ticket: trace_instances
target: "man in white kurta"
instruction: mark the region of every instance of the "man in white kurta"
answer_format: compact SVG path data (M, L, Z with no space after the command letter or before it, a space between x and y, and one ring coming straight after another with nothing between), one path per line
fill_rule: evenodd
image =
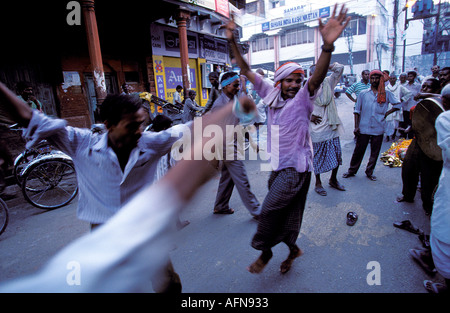
M310 130L311 138L313 145L314 154L313 163L316 180L315 190L319 195L326 196L328 192L323 188L320 176L320 174L333 170L329 183L330 186L339 190L344 191L345 187L339 183L336 176L340 164L342 166L342 154L339 135L343 132L342 123L338 115L334 97L334 89L341 77L345 66L338 63L334 63L328 68L333 73L324 79L322 86L322 93L314 100L314 109L311 116ZM313 72L314 66L309 69Z
M400 83L402 82L397 81L397 77L393 72L389 78L389 82L386 87L386 89L392 92L396 97L398 99L403 103L408 101L412 97L412 93L405 86ZM385 133L387 141L391 139L394 140L396 135L396 131L398 127L400 122L403 122L403 113L402 109L401 109L386 117L386 122ZM392 104L389 104L388 110L392 108Z

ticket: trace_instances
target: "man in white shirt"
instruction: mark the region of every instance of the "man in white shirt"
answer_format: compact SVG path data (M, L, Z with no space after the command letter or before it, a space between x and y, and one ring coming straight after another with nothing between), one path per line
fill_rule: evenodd
M172 145L179 137L173 137L170 130L157 133L142 131L142 124L146 118L146 113L142 105L142 101L138 95L108 95L102 104L100 113L107 129L106 133L96 134L87 129L76 128L68 126L65 120L51 118L29 107L26 103L14 96L6 86L0 83L0 98L5 99L2 104L15 121L25 127L23 135L27 141L27 148L44 139L48 140L51 144L71 157L76 169L79 191L77 215L79 219L89 222L93 228L105 223L125 205L144 186L153 183L157 165L159 159L170 151ZM178 276L174 271L169 260L165 279L154 283L154 289L159 292L181 292L181 284ZM171 128L181 129L185 125L178 125Z
M392 92L396 97L398 99L403 103L408 101L412 97L412 93L403 85L398 81L396 76L393 72L389 77L389 83L386 85L386 89ZM395 140L396 132L400 122L403 122L403 113L401 109L386 117L386 122L385 133L387 141L391 140L389 139ZM391 103L388 108L389 109L393 108L392 107Z
M16 292L37 292L41 293L82 292L96 293L105 292L148 292L148 279L159 275L167 263L167 256L172 245L171 236L174 222L179 211L195 194L199 187L205 183L216 174L217 158L210 163L203 158L198 160L192 156L201 155L206 143L213 140L208 137L195 140L190 150L190 159L181 161L157 183L142 189L115 215L106 223L94 231L78 239L66 247L56 255L38 272L26 277L0 284L0 292L9 293ZM232 112L232 104L231 104L199 121L202 132L207 125L217 125L224 129L224 121ZM247 102L246 108L256 110L248 98L241 100L241 104ZM162 208L161 203L166 204Z
M183 88L181 85L179 85L176 87L176 91L174 92L173 99L173 104L177 105L182 106L181 92Z
M402 103L403 117L403 122L400 123L401 128L406 129L411 125L411 115L410 111L412 107L413 107L418 103L413 98L420 92L421 88L421 83L416 82L417 74L415 71L409 71L407 74L407 84L403 85L412 93L412 97L407 101ZM401 132L403 137L412 139L414 136L413 132L405 133Z
M345 67L337 62L328 67L332 74L324 79L322 86L322 93L314 100L314 109L311 116L310 131L314 154L313 161L314 171L316 179L315 190L320 196L326 196L327 192L322 185L320 174L327 172L331 170L332 172L329 182L330 186L338 190L345 191L345 187L338 182L337 177L337 173L340 165L342 165L342 153L339 135L343 133L342 124L338 114L334 98L334 89L341 77ZM311 75L314 72L315 66L310 68Z
M423 79L422 84L427 80L427 79L432 78L439 80L440 65L434 65L431 69L432 74L431 74L427 76Z

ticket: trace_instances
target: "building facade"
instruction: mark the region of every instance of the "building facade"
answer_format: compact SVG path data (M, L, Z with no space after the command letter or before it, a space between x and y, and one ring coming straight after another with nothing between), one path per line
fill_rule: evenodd
M359 75L363 69L384 69L397 73L418 67L419 71L427 73L433 64L429 64L428 57L423 56L425 62L420 62L420 56L431 52L425 48L430 41L427 29L433 29L435 18L412 20L413 15L412 8L415 1L408 0L354 0L345 2L351 21L339 39L335 43L336 48L331 62L338 62L345 65L345 74L354 74ZM263 0L247 0L245 14L243 18L243 41L249 42L250 50L247 57L253 68L262 68L272 72L280 65L287 61L295 61L306 67L316 62L320 54L321 38L318 28L318 19L322 18L325 23L330 14L336 1L325 1ZM445 19L448 3L442 3L438 46L440 47L439 56L435 63L443 65L447 63L448 40ZM433 13L438 10L439 5L434 5Z
M16 90L17 83L24 80L32 84L36 98L43 104L43 109L46 114L64 119L72 126L89 128L94 122L94 113L108 93L120 93L122 84L126 83L138 92L146 91L168 101L172 101L173 92L178 84L187 89L196 89L198 104L205 104L208 97L209 80L205 79L211 70L224 70L230 63L229 50L220 26L246 4L243 0L165 0L149 1L131 0L127 1L89 0L72 1L50 0L44 3L32 0L23 2L11 1L3 4L0 13L0 26L2 30L2 51L0 61L0 80L12 90ZM10 141L13 156L17 155L25 145L19 134L10 132L4 127L0 127L0 136ZM5 114L0 114L0 122L4 125L10 122Z

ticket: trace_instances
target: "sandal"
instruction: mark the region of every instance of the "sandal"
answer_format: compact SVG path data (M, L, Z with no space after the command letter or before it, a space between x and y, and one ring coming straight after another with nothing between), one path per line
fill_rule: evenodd
M347 172L342 175L343 178L347 178L355 176L356 175L349 172Z
M440 283L434 283L433 281L429 280L424 280L424 282L423 283L426 290L431 293L442 293L446 291L447 289L448 288L444 285Z
M322 187L315 187L315 192L322 196L326 196L327 194L326 190Z
M377 177L373 175L366 175L368 179L370 179L372 181L376 181L377 179Z
M233 214L234 212L235 211L231 208L227 208L229 209L214 210L214 214Z
M403 229L412 233L417 234L421 234L421 233L420 229L417 228L412 225L411 221L407 220L405 220L401 222L397 222L393 223L393 226L398 228Z
M358 215L354 212L348 212L347 217L347 224L348 226L352 226L356 223L358 219Z
M344 186L338 182L339 181L334 182L330 180L329 183L329 184L331 187L341 191L345 191L346 190Z

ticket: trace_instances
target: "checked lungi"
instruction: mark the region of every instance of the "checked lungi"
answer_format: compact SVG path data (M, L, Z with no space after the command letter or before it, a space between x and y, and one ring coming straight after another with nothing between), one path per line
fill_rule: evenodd
M313 147L314 155L313 162L314 172L316 175L330 171L336 168L340 165L342 165L342 153L340 141L339 137L335 137L335 138L317 143L313 142Z
M311 172L298 172L293 168L288 168L278 171L273 171L269 178L268 185L269 191L263 203L256 234L254 236L251 244L254 249L261 250L268 250L279 243L283 242L290 247L294 246L299 235L308 191L311 179Z

